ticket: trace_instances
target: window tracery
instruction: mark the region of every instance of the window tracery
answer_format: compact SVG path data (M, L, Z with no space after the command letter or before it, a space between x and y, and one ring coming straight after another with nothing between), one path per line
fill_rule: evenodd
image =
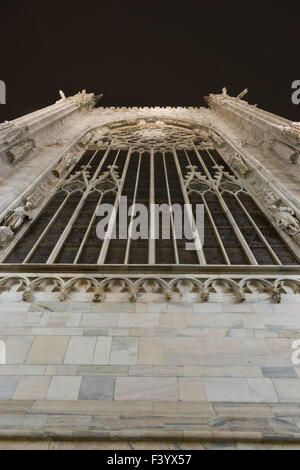
M233 155L230 167L217 150L224 146L224 140L211 129L178 127L158 120L151 122L141 120L132 125L105 129L101 132L90 132L81 140L87 149L78 160L78 144L75 152L66 154L52 172L52 177L60 181L55 192L30 224L23 230L22 235L1 261L5 263L88 264L135 264L264 265L280 265L299 264L299 258L284 241L250 195L244 183L252 171L239 154ZM135 240L131 237L113 240L109 236L102 241L96 236L97 209L101 203L112 203L116 209L108 224L108 234L118 225L119 197L127 196L128 204L175 204L204 204L205 222L204 246L202 252L185 250L185 239L176 239L176 222L171 212L171 236L169 240L152 238ZM275 215L278 224L297 233L297 220L287 208L281 207L280 215ZM155 221L150 212L150 231ZM194 224L195 213L190 215L190 225ZM5 226L13 233L8 242L13 238L14 227ZM39 201L38 192L31 202ZM128 223L134 218L129 214Z

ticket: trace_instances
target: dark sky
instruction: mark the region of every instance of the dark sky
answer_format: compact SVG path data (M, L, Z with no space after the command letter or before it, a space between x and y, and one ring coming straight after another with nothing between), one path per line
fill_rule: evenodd
M7 83L7 105L0 105L0 121L12 119L53 103L59 98L57 90L62 89L67 96L85 88L90 92L104 92L100 106L204 106L203 97L211 92L219 92L223 86L227 86L229 94L237 95L243 88L249 87L248 101L262 108L296 121L300 121L300 107L291 103L291 82L300 78L300 2L269 2L262 0L258 7L247 1L232 2L183 0L179 2L166 0L132 0L68 2L28 1L1 2L1 57L0 79Z

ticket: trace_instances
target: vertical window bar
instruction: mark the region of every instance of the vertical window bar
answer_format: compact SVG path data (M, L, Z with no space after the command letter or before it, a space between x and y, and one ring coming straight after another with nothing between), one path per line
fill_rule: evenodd
M101 195L95 209L87 228L83 239L77 253L75 258L73 264L77 264L80 257L85 246L87 240L89 236L94 223L94 222L98 208L102 202L105 193L101 193ZM118 151L113 161L113 165L115 165L118 157L119 152ZM103 159L103 164L109 152L108 148L107 151ZM100 166L99 167L99 171L96 173L98 177L98 175L103 165L102 165Z
M24 263L28 263L39 246L41 242L45 237L53 225L60 214L67 203L69 199L71 193L68 193L63 201L43 231L25 258L23 262Z
M173 147L173 153L174 157L181 188L181 189L185 204L186 204L190 205L187 207L191 208L190 203L186 190L180 166L177 155L176 151ZM194 231L196 240L196 244L201 247L201 242L196 225L193 214L191 210L188 210L189 223L190 223L192 231ZM202 249L198 250L194 250L196 251L199 262L202 265L206 265L206 261L204 253Z
M248 218L256 232L265 245L265 246L274 260L278 265L282 265L281 261L280 260L269 244L260 230L257 226L249 213L243 204L240 200L235 194L234 196L238 203Z
M78 216L87 198L91 188L92 183L94 182L97 176L99 170L103 165L109 152L110 146L106 152L105 157L100 162L97 169L89 181L83 194L77 206L65 228L62 234L53 249L46 263L46 264L50 264L55 263L55 261L63 244L66 240L74 223ZM93 157L94 158L95 154Z
M177 247L175 230L174 223L174 217L173 212L170 212L171 222L171 226L173 243L175 258L176 265L177 264L179 264L179 259ZM163 154L163 161L165 177L168 200L169 207L170 206L171 208L172 203L171 198L169 184L167 175L167 171L165 158L165 154Z
M228 256L220 236L210 210L206 201L204 197L201 194L201 198L203 205L204 203L205 209L207 214L215 235L226 264L230 265L231 264ZM191 166L192 164L188 155L186 151L185 152L188 161ZM204 242L205 244L205 239Z
M242 248L247 258L252 265L259 265L251 250L234 219L229 210L227 205L224 200L219 190L215 185L215 181L206 167L196 147L194 146L196 154L201 164L209 178L209 179L213 185L215 193L223 210L227 217ZM210 155L209 151L206 152Z
M150 231L149 229L148 261L149 264L155 264L155 216L154 209L155 197L154 164L154 152L152 147L150 155L150 185L149 204L150 208L149 219L149 225Z
M114 209L109 221L107 230L106 235L103 241L100 253L98 259L97 264L104 264L113 228L116 221L116 216L119 205L119 200L122 193L123 188L129 163L130 160L131 148L129 148L128 151L124 167L122 174L120 183L116 197L114 205Z
M132 206L135 207L137 191L138 187L140 170L141 162L141 153L139 153L138 161L138 165L136 178L134 191L133 200ZM127 242L125 255L124 264L128 264L129 262L129 258L131 239L131 229L128 233L128 238ZM133 214L130 218L130 223L131 223L133 219Z

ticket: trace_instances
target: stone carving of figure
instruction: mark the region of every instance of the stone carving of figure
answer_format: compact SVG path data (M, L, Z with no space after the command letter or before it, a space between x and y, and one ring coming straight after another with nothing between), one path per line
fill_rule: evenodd
M286 229L291 235L295 234L300 230L300 226L299 222L294 216L294 211L290 208L284 206L282 207L271 206L270 209L276 210L275 216L277 221L278 225L284 229Z
M224 140L215 132L211 130L208 130L208 135L218 148L219 147L223 147L225 144Z
M251 171L249 167L247 166L242 158L239 154L235 153L231 162L231 166L244 178L246 178L249 174Z
M265 189L264 192L264 198L266 203L269 208L273 207L279 207L281 203L281 199L275 196L271 190L267 189Z
M85 134L78 144L79 144L80 147L83 147L90 143L92 136L92 132L87 132L89 133Z
M13 237L15 232L17 232L24 223L30 219L29 215L26 208L21 206L9 211L3 220L0 229L0 245L5 246Z
M22 226L24 222L25 222L31 219L30 218L28 213L25 207L21 206L9 211L3 221L3 225L7 226L14 232L15 232Z
M69 152L62 157L62 158L57 166L52 170L52 174L57 178L60 178L64 171L68 169L71 165L75 163L76 159L76 156Z
M36 189L31 195L27 197L25 207L28 210L32 210L38 207L41 203L44 198L44 195L40 189Z

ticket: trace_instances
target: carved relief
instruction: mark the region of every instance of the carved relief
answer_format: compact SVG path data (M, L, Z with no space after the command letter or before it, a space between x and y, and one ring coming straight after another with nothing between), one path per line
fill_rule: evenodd
M225 144L224 140L215 132L211 130L198 127L194 128L195 129L171 125L167 122L160 120L152 121L141 119L134 124L109 129L108 127L97 129L91 139L91 143L99 147L104 148L109 144L116 148L125 147L132 147L133 150L146 151L152 148L158 151L166 151L173 147L180 149L192 149L194 144L202 148L214 149L217 147L223 147Z
M292 237L297 244L300 245L300 240L299 236L300 228L300 224L297 218L293 216L296 214L291 208L281 205L282 203L281 199L275 196L271 190L267 189L265 191L265 197L264 199L267 206L274 218L279 228L283 229L288 235Z
M249 175L251 171L251 170L246 164L241 156L237 153L235 153L232 157L230 163L231 167L236 170L242 178L247 178Z
M28 139L28 140L18 143L11 147L6 153L8 162L10 163L14 163L24 159L31 150L35 147L35 143L34 139Z
M207 132L209 137L215 145L217 148L221 148L225 146L225 142L223 138L219 136L216 132L210 129L208 129Z
M30 211L40 206L45 196L45 195L42 190L38 187L31 195L26 198L26 202L25 205L26 209Z
M84 147L89 144L93 136L92 132L88 132L88 133L84 135L82 139L78 142L78 144L80 147Z
M78 156L73 154L72 152L67 152L61 159L57 166L52 170L52 174L57 178L61 178L64 172L70 168L77 160Z
M112 300L116 294L122 295L124 301L136 302L141 301L173 301L184 302L191 299L195 302L207 302L213 299L224 300L224 296L230 296L238 302L244 302L253 295L258 296L269 297L276 303L280 303L282 295L289 294L300 294L300 277L281 277L271 279L260 277L234 278L227 276L218 277L210 276L204 277L180 276L172 277L166 280L158 276L148 276L135 278L118 276L102 277L96 277L85 275L72 278L64 278L53 275L46 275L41 277L13 275L0 278L0 300L5 299L5 293L9 292L24 301L34 301L36 296L52 295L55 300L63 301L71 299L78 300L78 294L81 301L89 301L99 302Z
M20 206L8 211L1 223L0 230L0 242L2 246L5 246L13 237L16 232L21 228L23 224L30 220L29 214L25 206Z
M300 229L299 221L294 217L294 211L290 208L283 206L279 207L275 206L270 206L270 210L274 211L274 214L277 222L280 228L282 228L288 232L292 236L296 234Z

